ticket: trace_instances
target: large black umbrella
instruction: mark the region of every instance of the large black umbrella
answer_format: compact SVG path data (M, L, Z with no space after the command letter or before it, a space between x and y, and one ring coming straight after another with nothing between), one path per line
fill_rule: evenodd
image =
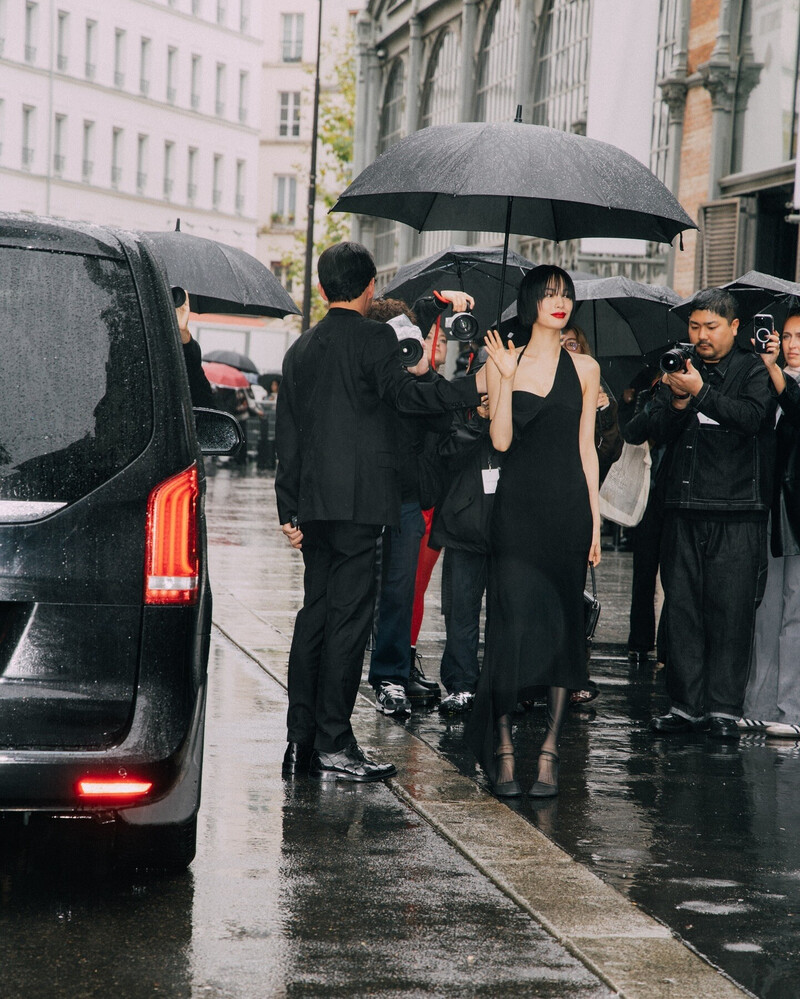
M203 357L204 361L224 364L236 368L241 371L252 373L258 375L259 371L256 365L248 356L232 350L223 350L221 349L208 352Z
M191 235L179 231L147 233L164 265L171 287L179 286L189 292L191 308L194 312L276 317L282 318L289 314L301 315L300 311L274 274L251 254L217 241Z
M561 241L577 237L614 236L669 242L683 230L697 227L668 189L638 160L613 145L543 126L523 124L519 107L516 121L504 123L472 122L433 126L415 132L391 146L357 176L331 209L392 219L422 230L462 230L504 232L506 253L510 232Z
M571 318L585 333L595 357L641 357L686 337L686 323L672 308L681 301L679 297L671 288L637 282L623 276L575 281L576 302ZM521 329L517 323L516 302L503 313L502 330L507 333L514 329L514 342L520 344L527 341L531 331Z
M759 313L768 313L774 316L776 329L780 330L790 309L800 307L800 284L757 271L749 271L741 276L720 286L731 292L736 299L739 308L740 330L738 342L744 348L749 350L753 324L753 316ZM675 313L686 321L691 313L694 296L690 296L677 304L674 309Z
M399 298L411 306L418 299L429 294L434 290L459 290L471 294L475 300L474 314L482 331L489 329L496 321L496 311L503 266L503 251L501 247L478 247L453 245L424 259L400 267L393 278L380 294L386 298ZM518 254L509 250L503 296L503 308L514 301L523 277L535 265ZM574 281L580 272L570 272Z

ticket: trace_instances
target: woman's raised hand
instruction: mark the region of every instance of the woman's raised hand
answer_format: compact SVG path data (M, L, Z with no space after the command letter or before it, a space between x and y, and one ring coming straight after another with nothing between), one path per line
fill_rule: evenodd
M484 342L488 356L496 367L503 379L513 380L517 367L517 357L513 342L509 341L508 346L504 347L502 339L496 330L489 330L486 335Z

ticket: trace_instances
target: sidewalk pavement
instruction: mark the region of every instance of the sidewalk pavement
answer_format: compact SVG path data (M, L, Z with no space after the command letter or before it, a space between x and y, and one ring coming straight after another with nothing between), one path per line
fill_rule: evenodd
M360 743L379 760L395 762L399 775L388 784L402 807L394 820L401 825L421 817L485 879L487 895L499 888L521 915L550 934L563 968L578 960L556 991L528 991L531 967L506 968L503 991L471 991L467 981L451 992L433 977L420 995L619 995L639 999L717 999L754 994L740 987L676 934L676 922L655 918L636 902L634 883L627 893L615 886L642 866L635 850L646 833L626 825L632 809L620 799L631 792L608 785L599 792L585 783L595 797L574 793L573 777L565 781L560 798L572 798L594 824L601 825L607 810L618 853L605 880L578 858L580 843L568 852L562 847L557 803L533 810L529 802L517 811L488 794L479 773L459 748L460 725L444 721L435 711L419 713L406 727L377 713L367 687L356 703L353 724ZM216 629L280 686L286 687L286 665L294 618L302 598L302 561L278 532L271 478L213 468L208 484L209 556ZM611 711L604 727L614 730L625 724L609 695L626 683L619 653L625 630L630 569L628 556L609 554L597 577L603 603L594 676L602 687L596 715ZM603 747L602 737L593 743L593 712L571 721L567 735L598 781L620 746ZM428 675L438 679L437 661L443 638L438 606L437 575L432 582L420 644ZM375 880L360 886L380 895L397 876L396 858L385 865L365 864L363 877ZM316 894L316 920L336 922L343 901L334 894ZM649 744L641 745L636 766L647 769ZM287 788L284 815L297 799L298 790ZM572 745L564 755L567 774L575 770ZM443 914L442 931L460 917L457 911ZM691 813L683 817L687 841L693 836ZM342 992L332 987L315 994L363 994L358 989ZM450 872L442 870L441 895L447 895ZM735 939L730 954L754 958L746 947L737 951ZM524 717L518 727L526 731L534 722ZM503 922L493 929L502 944ZM702 893L699 883L691 886L689 895ZM406 904L415 905L414 888ZM651 689L652 676L640 685ZM690 759L698 752L689 746Z

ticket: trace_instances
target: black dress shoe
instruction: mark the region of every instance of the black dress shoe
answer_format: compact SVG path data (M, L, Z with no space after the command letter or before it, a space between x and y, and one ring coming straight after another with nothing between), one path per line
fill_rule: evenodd
M394 776L397 771L393 764L378 764L368 758L357 744L353 743L345 749L334 753L326 753L315 750L312 755L309 770L310 777L321 780L339 780L355 782L374 782Z
M313 744L309 744L294 742L289 742L283 759L282 772L283 776L291 776L307 773L313 750Z
M664 715L651 718L650 725L653 731L664 734L687 732L695 730L696 726L688 719L676 714L670 712Z
M740 731L735 720L726 718L716 717L711 717L708 722L708 735L713 738L729 741L737 741L740 737Z
M419 660L412 649L412 659L410 667L409 680L406 686L407 696L414 701L423 699L428 700L441 698L441 689L439 683L426 677L419 664Z

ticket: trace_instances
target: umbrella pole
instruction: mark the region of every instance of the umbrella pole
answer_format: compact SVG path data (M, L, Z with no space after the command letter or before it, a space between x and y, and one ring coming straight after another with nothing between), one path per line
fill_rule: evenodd
M496 329L499 333L501 322L503 309L504 289L505 285L511 220L513 201L513 197L508 197L507 202L507 206L501 274L497 313Z

